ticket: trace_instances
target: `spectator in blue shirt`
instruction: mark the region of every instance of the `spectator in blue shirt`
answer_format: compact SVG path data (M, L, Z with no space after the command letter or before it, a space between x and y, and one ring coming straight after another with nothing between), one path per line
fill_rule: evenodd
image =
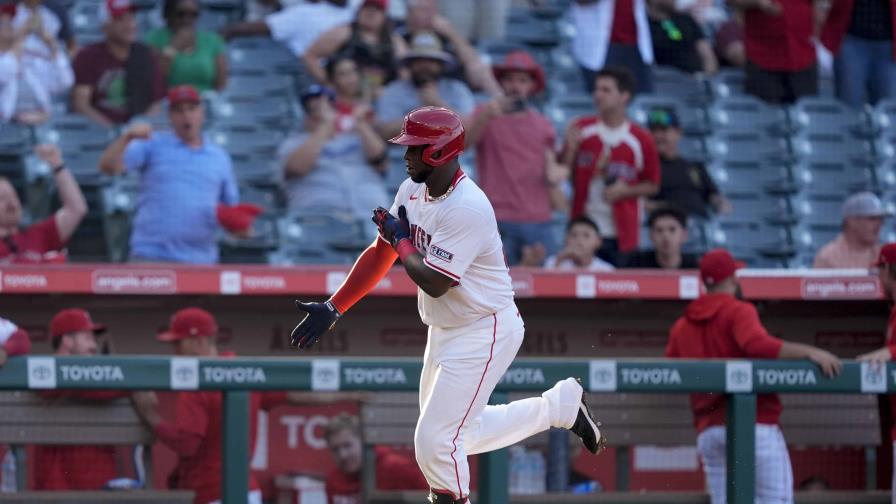
M130 242L131 262L174 262L204 264L216 263L218 258L216 209L219 203L234 205L240 198L229 155L203 134L205 112L197 91L188 84L172 88L168 94L171 132L153 132L148 124L136 124L129 128L104 151L100 161L100 171L112 175L137 170L140 180L140 194Z

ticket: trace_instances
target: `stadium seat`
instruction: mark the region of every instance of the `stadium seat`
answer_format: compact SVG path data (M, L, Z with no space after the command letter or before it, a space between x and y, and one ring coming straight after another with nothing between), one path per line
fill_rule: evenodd
M278 222L281 239L281 246L271 259L276 264L300 264L319 263L348 264L352 262L359 252L370 243L364 236L362 223L353 217L330 213L319 213L304 212L288 216Z
M692 105L702 105L708 102L709 96L706 83L701 79L672 67L654 66L653 68L654 94L669 97L675 97L684 101Z
M840 134L867 135L871 130L871 125L866 115L862 112L852 109L836 99L823 97L804 97L789 109L791 127L795 130L804 131L811 133L831 133Z
M803 186L810 192L826 194L840 194L844 196L860 191L867 190L873 191L878 190L877 175L875 167L869 164L850 164L834 161L803 161L793 167L794 172L799 174L799 179L803 182Z
M896 129L896 98L879 101L871 113L871 119L873 127L877 131L890 131Z
M828 132L812 132L802 131L791 138L793 153L797 160L813 162L836 162L849 165L856 164L872 164L875 160L875 153L871 142L846 133Z
M713 96L717 99L722 99L738 95L744 95L744 73L742 69L726 68L722 68L712 79L710 84L712 89Z
M20 154L28 152L33 144L31 130L27 127L12 123L0 123L0 154Z
M73 262L110 262L109 244L106 231L106 221L103 210L103 189L108 184L97 181L79 181L83 193L88 205L89 211L78 227L76 231L67 244L67 248L69 260ZM59 204L55 203L53 208L58 208Z
M217 100L213 103L215 125L230 123L252 123L278 130L288 130L297 124L300 116L294 105L281 97L275 96L273 97L258 97L225 99Z
M296 75L301 72L302 67L297 57L293 55L285 45L266 37L252 37L248 38L237 38L228 43L229 59L232 73L239 73L243 71L250 70L283 75Z
M766 134L760 131L747 131L737 132L715 131L706 139L709 156L712 160L746 162L768 161L785 162L789 160L790 156L786 139Z
M730 131L734 132L759 130L772 134L781 134L787 130L787 112L782 108L771 106L752 96L741 95L717 99L709 108L709 116L713 129L720 131Z
M671 108L675 110L681 123L682 129L688 135L702 135L708 133L709 127L706 114L702 108L691 106L674 96L664 96L656 94L644 94L636 96L629 108L630 116L637 122L643 126L647 123L649 111L653 108L660 107Z
M81 115L69 114L60 116L53 116L48 122L37 129L37 138L39 142L57 143L67 157L70 152L87 151L103 151L115 137L115 131L91 120Z
M252 236L244 239L235 237L224 232L218 241L219 247L219 259L222 264L267 264L269 260L269 255L279 247L279 231L276 217L269 215L261 215L253 222Z
M229 75L226 90L221 94L221 98L225 99L237 97L256 97L277 96L290 97L294 89L294 85L293 80L286 76L275 74L264 74L245 72L247 73L233 73Z

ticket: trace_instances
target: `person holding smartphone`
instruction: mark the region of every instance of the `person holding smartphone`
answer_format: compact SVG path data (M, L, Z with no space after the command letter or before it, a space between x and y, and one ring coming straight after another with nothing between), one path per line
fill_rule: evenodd
M476 148L479 183L494 207L508 265L541 266L546 256L556 253L556 246L552 237L551 222L552 209L561 208L565 203L560 187L568 177L568 170L557 161L554 148L555 132L551 121L528 103L531 98L545 89L544 71L526 51L513 51L501 62L493 66L492 70L504 93L475 109L467 135L467 146Z

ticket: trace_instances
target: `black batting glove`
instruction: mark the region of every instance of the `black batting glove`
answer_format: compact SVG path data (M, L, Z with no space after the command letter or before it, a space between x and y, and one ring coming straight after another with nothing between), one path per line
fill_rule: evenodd
M384 207L379 207L373 211L373 215L372 220L377 226L381 235L385 239L395 248L400 240L410 238L410 226L405 208L403 205L398 208L398 217L393 216Z
M296 307L300 310L306 312L306 314L302 321L294 328L291 334L291 344L293 348L307 349L311 348L321 337L332 329L341 316L339 312L332 303L328 301L321 303L306 303L296 300Z

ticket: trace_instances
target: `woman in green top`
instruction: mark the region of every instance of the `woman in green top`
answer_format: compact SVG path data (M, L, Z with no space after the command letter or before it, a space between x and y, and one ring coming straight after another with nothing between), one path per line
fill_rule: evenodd
M197 29L196 25L199 14L199 6L196 0L164 0L163 15L166 21L166 27L153 30L146 35L146 43L161 52L161 66L167 76L167 83L169 87L185 84L191 85L201 91L214 90L220 91L225 88L228 70L227 61L226 44L220 36L213 32Z

